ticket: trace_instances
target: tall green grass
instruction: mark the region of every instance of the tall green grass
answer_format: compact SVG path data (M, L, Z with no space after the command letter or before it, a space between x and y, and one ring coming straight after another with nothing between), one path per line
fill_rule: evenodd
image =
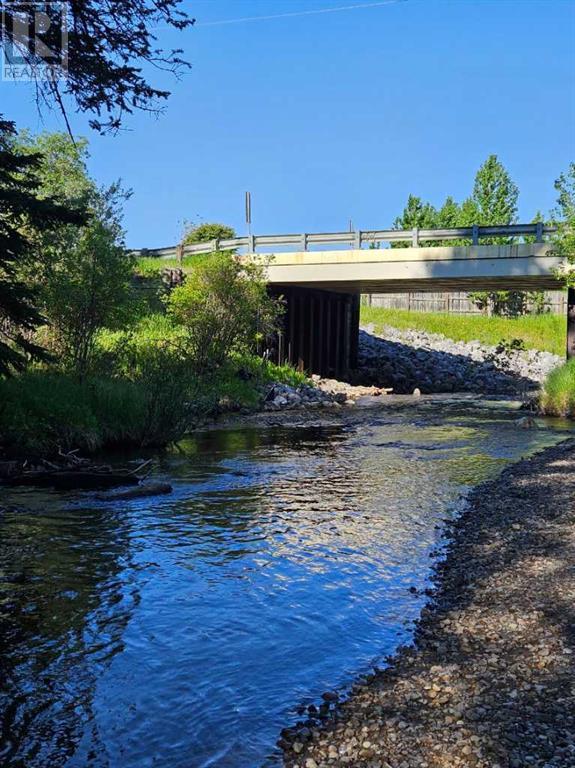
M135 383L97 379L82 382L63 374L38 370L28 372L14 378L0 381L0 435L3 446L9 453L31 457L49 456L74 449L89 453L111 443L141 444L141 433L145 418L145 391Z
M133 330L121 332L104 331L99 335L96 365L90 376L83 381L62 372L38 368L11 379L0 380L0 446L7 454L32 458L56 456L59 451L78 449L85 455L110 446L161 446L180 439L186 431L202 420L224 410L253 409L260 404L265 383L280 382L296 386L306 382L306 377L289 366L278 366L251 354L236 354L208 377L197 379L190 372L188 361L180 353L183 329L173 325L165 315L147 316Z
M513 318L461 315L441 313L414 312L366 306L361 306L361 324L373 323L376 331L380 331L384 326L391 326L402 330L411 329L440 334L456 341L478 341L483 344L495 346L503 340L522 339L526 348L546 351L561 355L565 355L566 341L566 319L562 316L549 314L529 315Z
M571 359L563 365L552 371L547 378L542 388L539 401L541 411L548 415L553 415L565 417L575 417L575 359Z

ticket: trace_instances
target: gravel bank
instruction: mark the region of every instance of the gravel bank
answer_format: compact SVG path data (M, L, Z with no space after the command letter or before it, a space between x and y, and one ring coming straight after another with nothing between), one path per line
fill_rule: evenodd
M449 529L446 558L436 565L436 590L416 629L414 646L399 650L386 669L357 684L349 699L327 717L326 710L333 707L328 695L322 710L323 720L314 716L298 730L283 730L280 745L284 751L284 764L290 768L322 768L326 766L353 766L357 768L573 768L575 758L575 440L571 440L506 469L498 479L475 489L465 512Z
M412 330L399 330L388 326L380 333L374 335L373 326L360 330L358 379L363 382L377 384L383 387L393 387L394 393L409 394L417 387L422 393L459 392L478 392L492 394L520 395L538 386L552 369L564 362L562 358L548 352L512 349L508 344L497 347L484 346L477 342L460 342L449 339L441 335Z

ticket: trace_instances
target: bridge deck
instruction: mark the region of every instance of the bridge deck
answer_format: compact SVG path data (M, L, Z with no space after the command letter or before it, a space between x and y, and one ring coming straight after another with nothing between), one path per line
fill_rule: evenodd
M308 251L268 254L253 254L249 257L266 264L267 276L270 284L314 288L353 293L454 290L520 290L555 289L561 285L553 273L560 267L561 259L553 255L550 243L534 243L530 244L368 249L329 251Z

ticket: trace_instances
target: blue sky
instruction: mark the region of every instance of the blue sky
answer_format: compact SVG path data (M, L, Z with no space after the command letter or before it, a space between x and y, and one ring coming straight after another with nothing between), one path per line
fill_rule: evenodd
M406 0L369 8L213 25L209 22L354 5L371 0L185 0L185 8L198 19L198 25L182 34L159 30L160 42L182 47L194 68L179 82L154 73L156 82L173 90L165 113L158 119L136 114L126 122L126 131L115 137L101 137L89 132L84 116L72 115L75 133L90 136L92 173L103 183L120 177L135 192L125 211L129 246L152 247L175 243L184 220L222 220L244 233L244 191L251 190L254 233L346 230L350 219L357 228L386 228L401 210L410 191L439 205L449 193L459 199L469 194L476 169L489 153L497 153L520 188L520 216L528 221L537 209L547 212L554 203L553 181L575 157L575 2L565 0ZM31 90L22 84L0 83L0 108L5 115L33 131L63 129L58 115L37 116Z

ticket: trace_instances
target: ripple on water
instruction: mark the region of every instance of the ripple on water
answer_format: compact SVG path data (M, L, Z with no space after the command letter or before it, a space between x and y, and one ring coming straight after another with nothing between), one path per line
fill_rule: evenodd
M514 427L515 413L506 405L422 404L386 413L374 411L372 421L350 428L245 430L206 433L185 441L175 452L161 458L161 472L175 484L172 497L102 505L86 496L14 490L6 501L12 506L0 519L0 763L7 768L107 767L238 768L261 765L271 754L279 729L294 718L297 704L316 700L324 690L344 686L408 637L422 601L409 587L425 588L429 575L429 553L438 543L438 524L454 510L461 492L497 472L504 463L561 439L560 431L551 427L527 432Z

